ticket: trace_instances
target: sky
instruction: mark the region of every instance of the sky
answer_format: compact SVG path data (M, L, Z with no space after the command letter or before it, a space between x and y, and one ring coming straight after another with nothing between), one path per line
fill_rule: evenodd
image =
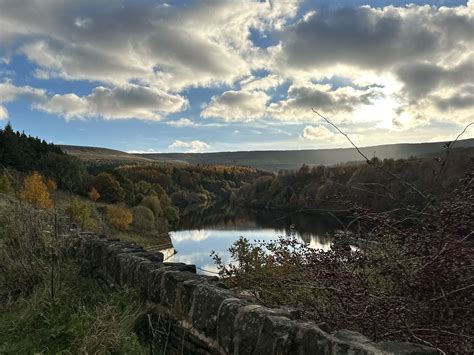
M58 144L100 146L131 152L195 152L329 148L350 146L344 137L312 112L313 108L333 122L361 146L390 143L440 141L452 139L474 120L474 0L401 1L287 0L278 1L208 0L191 1L113 0L0 0L0 126L10 122L16 129ZM474 137L471 127L462 138Z

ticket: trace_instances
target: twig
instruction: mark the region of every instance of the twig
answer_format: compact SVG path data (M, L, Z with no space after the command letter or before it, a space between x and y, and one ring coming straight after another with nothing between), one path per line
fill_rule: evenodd
M344 132L336 125L327 118L322 115L316 110L312 107L312 111L320 117L333 127L350 142L350 143L365 160L368 165L373 166L379 169L393 177L414 191L430 204L431 204L430 199L421 191L415 186L409 182L398 175L386 169L379 165L376 165L373 160L369 159L359 148L350 138L348 134Z

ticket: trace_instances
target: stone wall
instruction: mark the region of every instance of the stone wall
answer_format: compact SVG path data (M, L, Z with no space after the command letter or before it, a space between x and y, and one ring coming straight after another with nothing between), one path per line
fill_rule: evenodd
M153 311L138 322L136 330L142 340L159 339L159 344L166 348L166 354L359 354L438 354L434 350L423 346L405 343L387 342L375 343L358 333L346 330L327 332L313 323L300 320L297 313L284 309L270 309L256 304L252 299L243 297L228 289L217 278L196 274L196 266L177 263L163 263L163 254L146 251L143 247L90 234L81 234L77 239L77 256L82 263L82 271L106 278L111 282L121 285L129 285L137 288L150 305Z

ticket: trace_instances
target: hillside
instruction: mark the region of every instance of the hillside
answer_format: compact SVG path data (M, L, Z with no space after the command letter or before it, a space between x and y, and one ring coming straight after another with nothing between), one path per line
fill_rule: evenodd
M105 148L97 147L80 146L66 145L60 145L61 149L67 153L71 155L76 156L84 160L124 160L137 161L135 160L144 161L150 161L149 158L130 154L122 151Z
M151 162L153 161L170 163L201 164L247 166L269 171L290 170L298 169L304 164L311 165L333 165L362 160L359 154L352 148L300 150L254 151L221 152L209 153L164 153L132 154L117 150L105 148L64 145L60 145L62 149L69 154L85 160L94 160L139 161ZM382 159L389 158L400 159L418 156L435 156L442 153L445 142L433 142L435 143L397 144L370 146L361 148L362 152L369 157L376 156ZM456 142L455 148L465 147L474 148L474 139L466 139Z
M353 161L359 161L362 159L353 148L343 148L340 149L298 150L276 151L248 151L228 152L206 153L165 153L143 154L137 155L138 157L151 159L164 162L174 162L178 161L193 164L207 164L230 165L248 166L271 171L299 169L303 164L314 165L333 165ZM442 152L445 142L436 142L434 143L402 144L396 144L372 146L361 148L361 151L369 157L375 155L381 159L390 158L397 159L408 158L412 156L418 156L431 155ZM457 141L455 147L474 147L474 139L468 139Z

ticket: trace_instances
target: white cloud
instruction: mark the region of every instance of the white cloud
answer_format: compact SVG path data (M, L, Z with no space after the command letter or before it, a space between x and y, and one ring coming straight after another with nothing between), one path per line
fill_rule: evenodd
M6 103L20 99L23 99L28 101L35 102L43 100L46 96L46 90L34 88L30 86L24 86L20 87L16 86L8 81L4 81L6 82L0 83L0 103Z
M167 121L166 124L177 127L195 127L197 124L189 119L187 118L181 118L175 121Z
M9 117L8 115L8 111L5 106L0 105L0 120L3 120L8 118Z
M186 99L179 95L172 95L155 88L129 84L114 88L96 87L88 96L79 96L73 93L49 96L45 90L33 88L29 86L18 87L8 82L0 83L0 102L7 102L26 97L32 104L33 108L46 112L59 115L71 119L84 119L94 117L100 117L111 120L132 118L148 120L160 120L163 114L180 111L186 108L188 103Z
M310 110L313 106L338 123L353 124L370 122L379 129L399 132L429 124L438 120L462 123L472 120L474 94L472 90L474 50L474 2L470 0L466 6L442 7L419 5L348 8L312 10L293 20L298 11L299 1L271 2L206 0L177 5L145 0L138 6L127 1L56 1L0 0L0 62L8 63L16 55L23 55L36 66L31 73L40 79L62 78L69 81L84 80L100 84L88 95L72 93L56 95L45 90L28 86L17 87L7 81L0 85L0 118L9 116L5 103L20 99L28 101L34 108L71 119L97 117L108 119L134 118L161 121L167 114L183 111L188 105L185 88L226 86L225 92L218 93L202 108L201 117L230 122L272 121L319 123ZM219 123L200 123L192 117L166 121L169 126L192 128L219 126ZM252 42L252 32L271 37L273 45L262 49ZM261 79L255 73L263 69L269 74ZM284 82L290 85L287 93L280 92ZM333 83L342 77L344 82L331 86L320 83Z
M328 85L317 85L307 83L303 85L291 85L288 90L287 97L270 103L271 96L262 91L227 91L220 95L212 97L211 102L201 111L201 116L206 118L211 117L227 121L253 121L262 118L266 118L283 121L302 122L315 121L315 116L311 109L316 108L325 113L334 114L337 122L346 118L360 107L372 105L373 101L384 94L375 89L357 90L351 87L344 87L334 90Z
M71 2L12 0L4 0L1 5L0 20L6 50L22 52L32 61L41 67L41 77L60 77L69 80L92 80L117 85L125 85L133 80L148 85L156 85L175 91L191 86L207 86L222 83L232 83L240 77L250 74L250 68L262 58L263 52L254 46L249 37L251 27L263 31L282 27L285 21L296 13L298 2L277 3L246 1L217 1L205 0L184 5L158 5L153 1L141 1L139 7L126 1L100 2L93 0Z
M270 100L270 96L261 91L227 91L220 95L215 96L211 99L211 103L205 107L201 113L201 117L208 118L212 117L221 119L225 121L249 121L264 117L266 109L266 103Z
M382 94L375 89L357 90L351 87L343 87L333 90L329 85L317 85L307 84L305 85L293 85L289 88L287 98L280 100L269 105L268 111L271 116L284 121L314 121L316 117L312 111L312 107L326 114L330 114L337 121L341 121L345 118L349 117L357 108L362 106L371 105L373 100Z
M284 83L285 79L276 75L268 75L261 78L256 78L252 77L248 78L242 82L241 81L241 86L243 90L261 90L266 91L270 89L274 88Z
M205 151L209 149L211 147L206 143L202 141L196 140L195 140L188 142L183 141L179 140L175 140L172 144L168 146L168 150L169 149L177 151L183 151L187 153L196 153Z
M176 127L194 127L192 128L199 127L221 127L224 125L217 123L208 123L202 124L204 123L198 123L187 118L184 117L177 120L173 120L165 122L168 125Z
M332 141L336 136L337 135L329 130L329 129L322 125L317 125L319 126L306 126L303 131L302 136L303 139L313 140L324 141Z

